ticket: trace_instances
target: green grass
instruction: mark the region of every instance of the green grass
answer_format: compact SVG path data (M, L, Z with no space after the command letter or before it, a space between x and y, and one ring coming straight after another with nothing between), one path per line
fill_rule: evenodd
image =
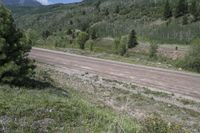
M46 130L50 132L66 132L70 129L74 130L77 129L85 130L86 132L90 131L97 132L112 132L116 130L116 129L121 130L123 129L127 132L133 133L139 130L140 126L135 121L130 118L118 114L111 109L106 107L102 107L94 105L87 101L83 96L79 95L79 93L68 88L64 88L64 90L57 90L54 88L34 89L14 87L11 87L7 85L0 85L0 131L4 130L6 132L37 132ZM8 120L3 120L4 117Z

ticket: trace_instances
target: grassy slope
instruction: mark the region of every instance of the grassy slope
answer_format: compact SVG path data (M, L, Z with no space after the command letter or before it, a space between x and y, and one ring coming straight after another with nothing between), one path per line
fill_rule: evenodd
M84 131L102 132L106 131L108 132L115 131L117 127L119 130L121 126L127 132L135 132L139 130L139 126L134 121L129 118L119 115L108 108L104 108L100 107L94 105L89 102L82 96L68 88L66 88L63 90L57 90L54 88L35 89L25 88L12 87L5 85L1 85L0 88L0 131L11 132L43 132L47 131L54 132L65 132L71 130L79 130Z
M22 28L26 29L31 28L35 30L40 33L48 29L53 32L54 40L65 41L66 33L67 29L71 28L74 29L82 29L84 26L90 29L96 29L99 37L105 37L109 36L114 37L124 35L130 32L131 29L135 29L142 40L149 40L147 41L155 40L161 43L176 43L183 44L190 43L195 40L198 39L200 31L200 22L191 23L187 25L182 26L182 18L177 19L173 19L168 23L162 20L162 12L165 0L157 0L156 2L151 0L135 0L135 2L132 0L126 0L126 2L119 0L111 1L113 0L105 0L101 1L99 13L95 7L96 0L87 0L87 1L79 4L61 5L56 5L44 7L36 8L13 8L13 12L15 16L17 25ZM120 8L120 13L115 13L115 10L118 5ZM107 17L104 13L107 8L110 14ZM173 0L171 0L171 4L174 8L176 2ZM69 24L71 20L74 24Z

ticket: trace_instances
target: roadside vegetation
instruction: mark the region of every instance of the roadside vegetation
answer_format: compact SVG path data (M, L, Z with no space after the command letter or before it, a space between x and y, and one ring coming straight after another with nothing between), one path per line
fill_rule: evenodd
M0 90L0 132L30 132L67 132L93 132L97 133L106 132L113 132L117 131L121 132L122 130L128 133L133 133L139 131L140 127L138 123L132 119L127 116L120 115L115 112L111 109L107 107L98 107L98 105L91 104L88 100L84 99L81 95L69 88L62 88L64 89L54 87L34 88L32 89L28 87L11 87L7 85L2 85L1 83Z

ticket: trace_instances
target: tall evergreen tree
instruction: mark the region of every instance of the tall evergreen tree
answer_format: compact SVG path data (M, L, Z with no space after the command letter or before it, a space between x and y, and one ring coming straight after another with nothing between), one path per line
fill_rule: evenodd
M179 0L179 1L176 8L175 13L175 17L179 17L185 15L187 12L188 14L188 4L187 0Z
M34 67L31 61L28 57L28 53L31 49L30 41L28 41L24 34L17 29L16 28L12 17L10 12L2 6L0 4L0 81L3 82L11 83L16 82L14 83L20 82L33 74L33 71Z
M172 18L172 11L170 7L169 1L167 0L165 4L164 11L164 19L166 20L170 18L171 16Z
M138 44L135 30L132 30L130 34L129 33L128 44L128 48L133 48Z

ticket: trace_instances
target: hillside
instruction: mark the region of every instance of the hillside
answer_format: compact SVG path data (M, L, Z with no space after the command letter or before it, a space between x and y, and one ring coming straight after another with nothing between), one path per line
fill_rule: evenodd
M2 1L3 4L11 6L39 6L42 4L35 0L0 0L0 4Z
M163 18L163 11L165 0L159 0L155 1L149 0L126 0L126 3L122 0L104 0L100 2L96 0L86 0L83 2L78 4L58 5L54 5L42 7L28 8L22 8L20 7L12 9L18 26L26 30L31 28L35 31L40 35L47 30L53 34L65 35L65 32L70 29L76 29L87 30L91 31L94 29L96 30L98 37L116 37L128 34L130 30L135 29L140 39L150 41L157 41L160 43L170 43L187 44L192 42L199 38L200 30L200 22L198 21L193 22L190 14L186 15L189 22L185 25L182 24L183 17L176 18L172 18L166 21ZM170 4L174 12L176 4L179 1L170 0ZM189 6L191 1L189 1Z

